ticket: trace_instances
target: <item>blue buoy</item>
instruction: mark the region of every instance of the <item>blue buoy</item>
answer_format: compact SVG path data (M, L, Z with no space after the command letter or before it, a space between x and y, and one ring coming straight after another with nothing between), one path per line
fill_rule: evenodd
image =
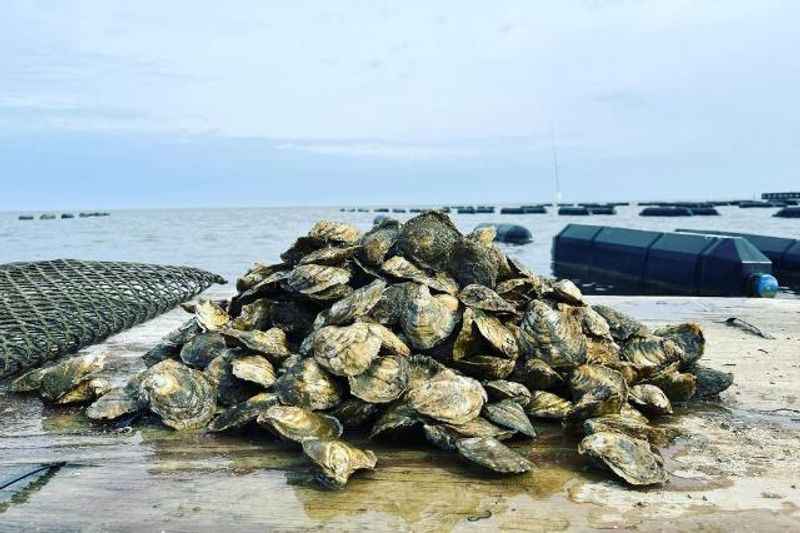
M704 235L684 233L668 233L591 225L569 224L553 239L553 258L554 268L570 277L586 281L601 281L619 285L645 293L714 296L742 296L773 297L777 289L770 280L774 280L772 262L745 238L720 235Z
M533 241L533 235L528 229L522 226L513 224L500 224L484 223L476 226L476 229L487 227L494 227L496 230L496 234L495 241L511 244L519 244L517 245L527 244Z

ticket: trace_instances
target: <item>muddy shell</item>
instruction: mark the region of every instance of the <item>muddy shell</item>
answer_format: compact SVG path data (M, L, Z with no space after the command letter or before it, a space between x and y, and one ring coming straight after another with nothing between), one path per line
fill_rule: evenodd
M147 403L151 411L160 416L163 423L176 430L191 430L204 428L214 416L216 409L216 392L202 372L190 368L174 360L165 360L147 370L141 382L140 389L141 396Z
M689 400L695 395L697 378L694 374L688 373L682 373L678 371L679 363L675 363L660 371L643 382L655 385L661 389L672 402L684 402Z
M86 410L87 417L93 420L113 420L129 414L134 414L146 408L147 404L139 397L138 386L135 390L131 387L124 386L111 389L92 403Z
M297 265L282 282L282 286L287 290L305 295L311 295L323 292L336 286L345 284L349 282L351 275L349 270L337 267L312 264Z
M733 374L724 372L698 365L696 365L688 371L695 376L696 384L696 389L695 394L691 397L700 399L705 398L714 398L727 389L732 385L734 380Z
M470 376L486 380L506 379L514 370L515 366L514 360L501 357L482 355L476 355L468 358L461 359L452 363L453 367Z
M546 363L540 359L532 357L518 362L512 375L513 380L523 384L531 390L549 390L561 386L564 382L562 376Z
M256 395L223 411L212 420L208 427L208 431L213 432L221 432L239 429L256 420L258 416L269 408L278 404L279 400L277 394L265 392Z
M395 400L405 393L409 380L409 367L406 359L398 356L387 356L377 358L366 371L356 376L348 378L351 394L359 399L372 403L387 403Z
M580 454L589 456L603 464L618 476L631 485L641 486L665 483L668 477L664 469L663 460L659 452L646 441L634 438L615 432L598 432L587 436L581 442L578 449Z
M683 351L678 344L666 338L651 335L644 337L636 337L628 340L623 346L619 356L624 360L630 362L641 376L651 375L677 361L681 361L683 357Z
M359 249L357 246L343 247L335 247L329 246L314 251L303 257L299 260L299 265L314 264L332 266L341 266L348 259L354 256Z
M222 336L229 342L250 351L265 355L274 362L280 362L291 354L286 334L281 328L272 328L265 332L256 330L248 331L242 331L234 329L226 329L221 331Z
M545 391L531 391L531 399L525 407L525 410L528 415L537 418L550 419L554 419L558 420L567 418L572 414L574 407L573 403L555 394Z
M320 470L315 479L325 488L338 489L343 488L347 483L351 475L358 470L366 469L373 470L378 462L375 454L369 450L362 450L340 440L330 439L328 440L308 440L303 442L304 453L315 463L319 466Z
M518 344L514 334L507 328L495 317L482 311L475 311L474 323L481 335L501 354L512 359L516 359L519 354Z
M366 323L356 323L349 326L327 326L318 330L315 334L313 342L313 351L315 360L324 368L333 374L339 376L356 376L366 371L370 366L379 353L382 342L380 338L372 332Z
M483 415L490 421L500 426L509 428L531 438L536 438L536 432L524 410L515 400L507 399L494 403L486 404L483 409Z
M107 379L101 378L93 378L80 383L58 399L56 403L62 405L77 403L91 402L104 395L112 389L111 383Z
M338 419L346 429L362 427L371 421L380 414L381 408L379 405L369 403L354 397L350 397L343 401L335 407L327 411L326 413Z
M672 414L673 410L669 399L663 391L655 385L647 384L639 384L629 388L629 401L646 412L657 415Z
M343 428L340 422L334 417L299 407L275 405L262 412L257 418L258 424L271 429L284 438L288 440L300 443L308 440L325 439L335 439L341 436Z
M443 371L428 380L424 381L408 391L404 399L411 408L420 414L440 421L455 424L463 424L479 415L484 404L487 400L487 394L479 382L469 377L458 375L451 371Z
M344 398L344 392L341 385L313 359L303 359L287 370L278 380L275 385L275 389L282 403L286 405L292 405L306 408L312 410L323 410L332 408L339 404Z
M466 459L481 466L500 473L517 474L532 471L534 466L529 460L506 446L496 439L489 437L475 437L456 441L456 448L460 455Z

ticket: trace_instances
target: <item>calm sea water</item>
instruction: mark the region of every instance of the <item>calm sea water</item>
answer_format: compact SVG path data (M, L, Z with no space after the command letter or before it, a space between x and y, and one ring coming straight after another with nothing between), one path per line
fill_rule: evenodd
M293 243L296 237L307 232L318 219L330 219L351 223L364 230L370 229L376 213L340 212L338 208L282 208L129 210L112 211L110 217L22 221L16 220L20 213L0 212L0 263L59 258L130 261L197 266L220 274L231 282L227 287L217 288L215 292L232 292L232 282L255 261L274 262L279 260L279 254ZM615 216L572 217L548 215L451 215L457 226L466 233L483 222L504 222L524 225L534 233L534 243L523 246L503 245L508 254L519 258L539 273L551 273L550 259L552 238L569 222L669 231L682 227L747 232L794 238L800 237L800 220L771 217L777 209L742 209L735 206L718 208L722 216L709 217L659 218L638 217L640 206L619 207ZM403 221L415 215L391 213L390 215Z

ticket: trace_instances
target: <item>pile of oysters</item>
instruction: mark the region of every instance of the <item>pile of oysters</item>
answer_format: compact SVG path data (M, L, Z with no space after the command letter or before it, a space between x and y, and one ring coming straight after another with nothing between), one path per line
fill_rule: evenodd
M256 265L237 281L237 294L226 302L202 301L187 307L193 316L143 356L148 367L122 387L104 391L88 371L80 378L86 393L100 396L86 409L89 418L108 422L148 412L174 430L235 431L253 425L296 444L315 465L315 478L323 487L342 488L356 470L376 468L376 454L343 441L343 431L366 431L371 439L419 438L492 471L519 475L536 467L516 441L538 437L532 419L556 421L583 434L577 451L633 486L664 483L668 478L658 448L675 436L671 430L651 425L650 418L672 413L672 403L718 394L732 383L730 375L697 366L706 342L698 325L684 324L653 330L608 306L589 306L573 282L539 277L505 254L494 242L495 230L489 226L463 236L444 213L428 211L404 223L385 218L364 234L351 225L322 220L281 255L281 264ZM30 392L37 380L23 375L17 382Z

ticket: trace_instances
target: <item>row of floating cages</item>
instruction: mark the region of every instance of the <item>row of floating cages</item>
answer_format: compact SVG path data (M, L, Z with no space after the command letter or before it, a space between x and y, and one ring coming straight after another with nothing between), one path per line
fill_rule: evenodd
M54 220L58 218L65 219L71 219L75 218L75 214L71 213L62 213L60 217L55 214L49 213L45 213L38 216L39 220ZM82 212L78 214L79 218L99 217L110 216L110 213L106 212ZM33 220L37 217L33 215L24 215L19 215L18 220Z

